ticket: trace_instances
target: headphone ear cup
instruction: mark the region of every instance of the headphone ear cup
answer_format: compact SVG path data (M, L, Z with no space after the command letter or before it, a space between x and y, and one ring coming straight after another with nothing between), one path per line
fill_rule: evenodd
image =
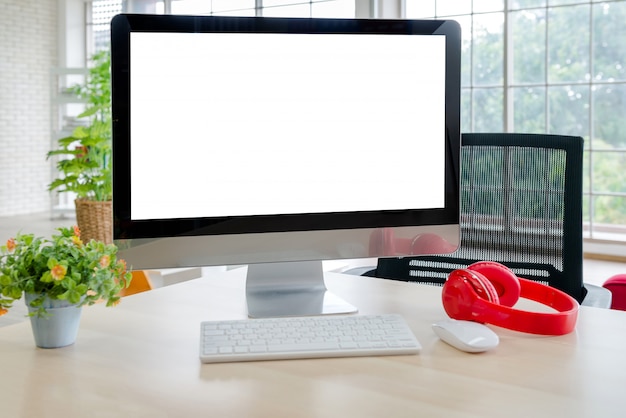
M452 319L480 321L481 319L474 307L484 301L499 305L499 298L497 293L491 282L480 273L465 269L460 269L451 272L447 280L444 284L442 292L442 300L445 311Z
M457 246L450 244L445 238L433 233L425 233L417 235L413 238L410 244L410 250L409 254L413 255L428 254L446 254L454 252L457 248Z
M482 274L474 271L470 271L471 274L464 276L473 289L482 299L486 300L495 304L500 304L500 300L497 291L489 279Z
M369 247L369 254L374 257L385 256L391 256L396 255L395 240L394 232L392 228L375 229L370 236Z
M521 291L521 285L516 275L512 270L500 263L489 261L482 261L469 265L467 269L480 274L485 277L490 281L497 292L500 304L505 306L512 307L519 299Z

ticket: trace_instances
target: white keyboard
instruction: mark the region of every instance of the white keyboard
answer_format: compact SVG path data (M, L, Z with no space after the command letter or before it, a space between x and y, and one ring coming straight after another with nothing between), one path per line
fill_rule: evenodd
M200 359L203 363L310 358L417 354L422 347L402 317L395 314L379 314L373 315L288 317L236 320L210 321L201 323Z

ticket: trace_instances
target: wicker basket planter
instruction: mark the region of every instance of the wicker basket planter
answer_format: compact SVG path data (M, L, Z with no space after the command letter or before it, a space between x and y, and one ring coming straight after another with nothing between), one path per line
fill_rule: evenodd
M77 223L80 229L83 242L88 242L92 239L109 244L113 243L112 232L112 201L95 201L87 199L75 199Z

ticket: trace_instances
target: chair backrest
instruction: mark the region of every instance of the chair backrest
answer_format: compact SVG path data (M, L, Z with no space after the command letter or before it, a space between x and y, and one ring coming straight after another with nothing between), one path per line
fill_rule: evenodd
M463 268L476 261L487 260L498 261L508 266L519 276L542 282L566 292L581 302L586 294L582 276L582 185L583 139L579 137L536 134L473 134L462 134L461 171L461 246L453 254L442 256L412 256L400 258L380 258L375 273L376 277L443 284L449 272L457 268Z

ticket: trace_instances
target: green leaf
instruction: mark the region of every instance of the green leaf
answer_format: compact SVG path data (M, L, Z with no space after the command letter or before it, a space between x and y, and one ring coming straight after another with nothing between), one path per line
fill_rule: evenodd
M82 295L81 293L75 290L69 290L68 293L69 293L68 300L71 303L75 304L79 303Z
M10 276L6 275L0 275L0 286L9 286L12 282Z
M106 306L108 307L115 306L120 299L120 297L112 297L107 300Z
M14 299L18 299L21 298L22 294L22 290L18 287L17 286L11 288L11 294L8 296Z
M50 283L54 281L54 279L51 274L50 271L47 271L43 273L40 279L41 282L46 283Z
M68 277L66 277L62 280L62 284L64 288L70 291L76 288L76 282L70 278Z
M65 137L58 140L59 145L66 148L78 141L76 141L76 137L72 136L68 136L70 137Z
M75 153L73 150L63 149L59 149L61 150L57 150L48 152L48 157L50 157L56 155L75 155Z
M99 111L99 108L96 106L88 108L87 109L76 117L81 118L83 118L91 116L95 114Z
M57 265L59 264L57 260L54 258L49 258L47 264L48 269L52 269Z
M84 138L88 136L88 133L86 128L82 126L79 126L75 128L72 135L75 139L80 139Z

